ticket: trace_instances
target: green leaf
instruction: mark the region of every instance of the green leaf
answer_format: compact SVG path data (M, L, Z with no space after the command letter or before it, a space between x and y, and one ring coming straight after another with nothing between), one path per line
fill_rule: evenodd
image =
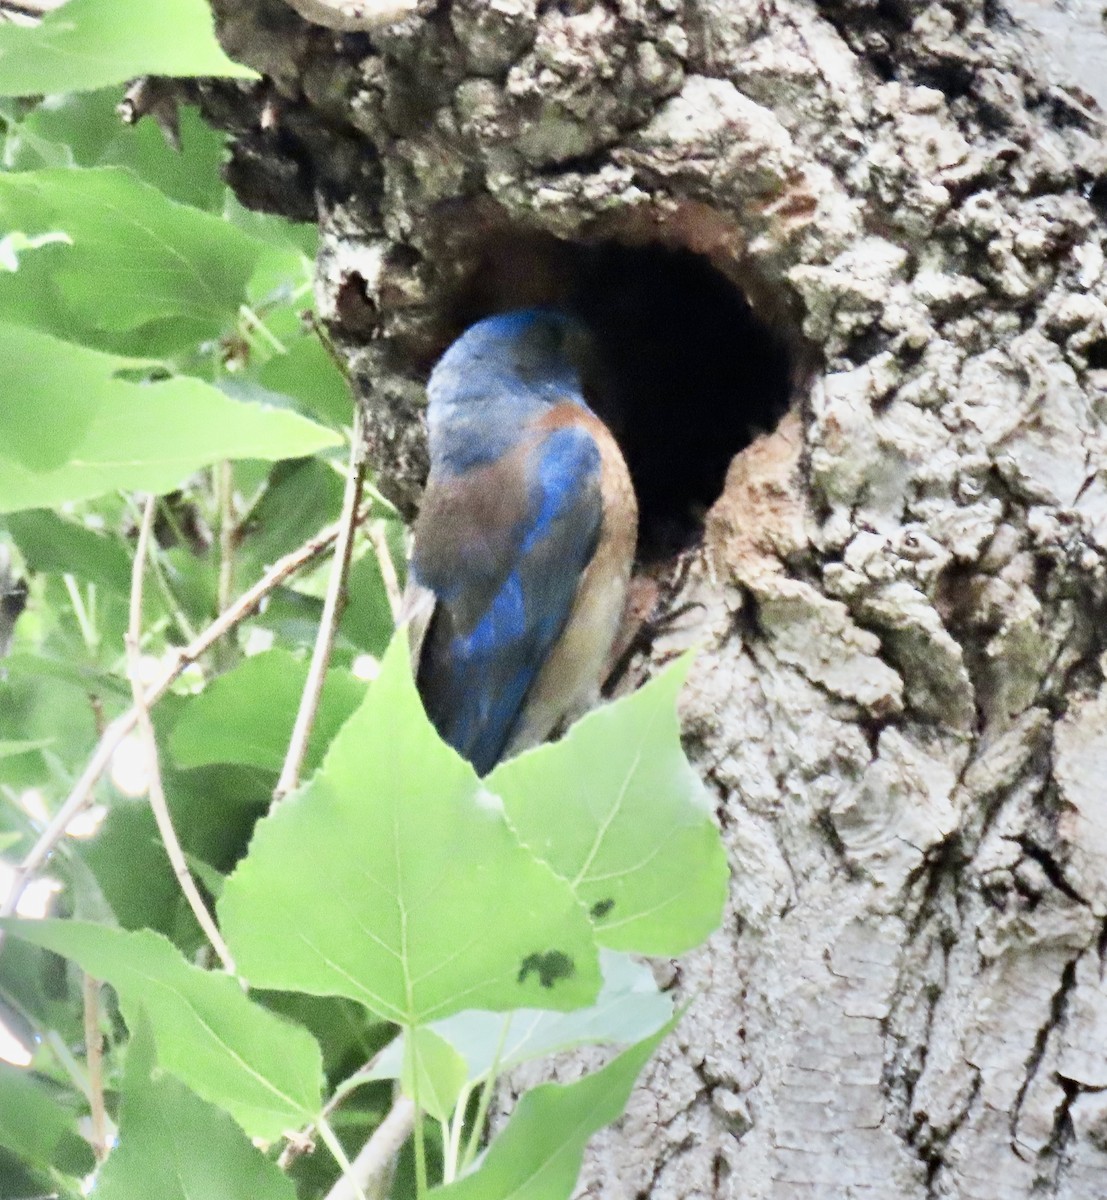
M34 250L46 245L57 244L72 244L67 234L59 231L43 233L34 237L30 237L16 230L0 239L0 270L11 272L19 271L20 265L19 255L29 250Z
M0 741L0 759L19 756L45 748L53 744L54 739L48 738L15 742L11 741Z
M466 1080L467 1072L465 1061L453 1046L426 1027L417 1027L407 1031L404 1043L405 1051L400 1083L405 1094L418 1102L419 1107L437 1120L444 1122L449 1121Z
M348 580L349 603L343 613L339 628L343 636L360 649L378 657L384 653L395 630L395 622L376 551L369 546L351 565ZM395 523L386 521L385 526Z
M59 1178L39 1168L33 1169L0 1146L0 1196L21 1199L28 1197L35 1198L43 1196L54 1200L55 1192L60 1200L77 1200L71 1191L58 1189Z
M109 331L128 331L157 320L185 318L205 324L213 335L235 319L258 261L272 253L265 243L236 228L220 216L173 201L125 169L106 167L86 169L50 169L0 175L0 225L38 232L62 230L73 244L53 251L53 274L63 297L80 320Z
M155 1064L154 1038L140 1008L128 1047L123 1084L119 1143L99 1173L94 1193L99 1200L143 1200L148 1197L173 1200L296 1200L292 1182L250 1142L225 1113L205 1102L178 1081L159 1071Z
M71 1153L83 1146L86 1171L94 1165L88 1143L82 1143L77 1132L75 1111L59 1102L59 1091L35 1077L30 1071L0 1061L0 1144L34 1165L47 1166L53 1165L61 1147Z
M59 759L66 769L78 773L98 738L94 715L88 699L89 693L112 698L100 685L110 678L84 668L79 661L60 663L42 656L19 653L5 657L0 675L0 739L8 743L46 742L50 745L5 759L3 773L5 783L19 788L44 784L48 775L42 750L49 749L50 757Z
M247 999L233 978L191 966L167 939L150 931L127 932L79 921L0 921L13 935L72 959L92 976L113 984L125 1019L133 1033L142 1009L149 1017L160 1063L205 1099L226 1108L249 1135L270 1139L307 1122L318 1112L322 1083L321 1053L309 1034Z
M0 512L52 506L118 489L164 492L176 486L194 470L225 458L251 457L270 460L305 455L341 443L336 434L296 414L235 402L199 379L180 377L157 382L133 383L116 377L119 369L143 364L73 345L27 328L0 325L0 361L6 362L8 394L21 398L18 404L0 404Z
M140 75L257 77L254 72L228 59L215 40L211 10L203 0L160 0L156 5L144 0L70 0L34 26L0 25L0 95L21 96L92 89Z
M119 677L72 659L43 654L20 653L10 655L3 661L9 682L40 683L45 680L56 681L83 694L86 708L88 692L124 697L132 695L128 682ZM50 695L49 704L57 715L56 698ZM60 724L68 734L72 731L69 723L67 719ZM58 722L48 722L51 730L57 730Z
M503 1132L493 1140L476 1171L453 1183L432 1189L429 1195L440 1200L568 1200L577 1180L585 1146L593 1133L621 1116L639 1072L675 1022L671 1022L655 1034L628 1049L601 1070L569 1085L545 1084L524 1094Z
M124 92L118 85L97 91L49 96L8 129L5 147L8 170L24 171L53 166L123 166L173 200L221 213L226 189L218 172L225 155L226 135L206 124L195 107L183 105L177 109L180 149L172 147L155 119L142 120L131 126L122 125L117 109ZM270 218L282 226L287 223Z
M309 667L286 650L276 649L246 659L188 702L170 737L169 750L181 767L193 767L223 762L256 766L274 772L281 769ZM328 672L309 747L307 769L316 767L327 745L364 697L366 685L342 669L333 668Z
M594 918L597 940L607 947L654 955L677 955L700 943L718 924L727 893L728 867L706 790L682 752L675 700L692 661L686 656L628 697L593 711L573 726L561 741L541 747L499 765L486 779L486 785L502 797L509 819L523 842L571 883Z
M271 563L300 545L340 513L343 488L343 477L328 464L316 458L280 462L273 466L261 496L245 517L244 539L238 553L244 577L261 574Z
M218 908L224 931L243 973L258 986L349 996L384 1018L406 1025L423 1024L473 1005L499 1011L524 1006L568 1009L593 1001L600 981L588 918L566 884L517 843L500 810L467 763L439 739L426 717L412 681L405 636L396 637L365 700L332 743L319 773L257 826L250 852L227 882Z
M47 508L8 515L4 520L29 568L36 572L68 573L105 587L122 595L129 595L131 568L130 556L121 542L75 522L64 519Z
M522 1009L505 1015L481 1011L464 1011L427 1027L464 1056L469 1082L481 1080L494 1068L501 1073L525 1062L586 1044L604 1043L633 1044L653 1033L672 1018L672 999L659 991L649 968L622 954L606 950L600 954L605 982L594 1005L566 1013ZM371 1077L381 1079L399 1077L403 1069L405 1034L398 1036L379 1056Z
M265 363L260 372L260 383L269 388L296 397L306 410L322 420L339 428L347 426L352 422L353 402L349 384L318 337L312 333L300 337L288 347L287 353L276 355Z

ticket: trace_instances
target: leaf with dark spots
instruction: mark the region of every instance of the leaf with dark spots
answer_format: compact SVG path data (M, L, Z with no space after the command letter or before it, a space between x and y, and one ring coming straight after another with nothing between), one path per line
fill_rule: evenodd
M543 953L533 953L522 960L517 982L523 984L532 972L537 973L541 986L549 991L558 981L570 978L575 974L575 965L573 959L561 951L554 950Z

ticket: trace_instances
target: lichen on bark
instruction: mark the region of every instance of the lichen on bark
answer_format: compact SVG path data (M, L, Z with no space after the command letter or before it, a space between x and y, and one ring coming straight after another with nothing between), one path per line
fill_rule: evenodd
M280 0L214 4L226 48L267 76L256 88L205 89L206 111L236 135L229 175L246 201L321 221L318 300L359 381L381 485L409 511L417 504L425 456L420 417L427 364L468 319L510 304L565 301L586 285L588 253L598 245L660 243L706 256L794 351L792 412L736 456L681 580L678 617L657 636L636 671L692 642L704 644L683 703L689 746L714 793L735 876L725 926L669 975L694 1004L615 1128L596 1139L581 1181L582 1196L807 1200L1099 1196L1107 1163L1107 997L1101 973L1107 913L1107 689L1104 678L1107 523L1107 284L1103 244L1107 159L1095 103L1044 83L1018 29L993 0L805 3L800 0L425 0L403 21L365 34L310 26Z

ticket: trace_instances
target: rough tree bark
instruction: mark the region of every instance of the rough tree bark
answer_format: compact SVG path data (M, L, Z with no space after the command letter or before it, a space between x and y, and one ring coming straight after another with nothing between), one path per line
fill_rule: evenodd
M681 995L697 998L616 1127L597 1139L586 1163L581 1196L755 1200L1096 1198L1107 1194L1107 627L1107 399L1104 118L1090 97L1039 78L1023 38L996 0L419 0L418 11L388 27L344 33L309 24L281 0L216 0L219 31L229 51L267 76L257 88L205 90L208 114L236 134L229 176L247 202L322 222L319 300L361 383L381 482L407 509L416 504L424 459L421 380L432 356L468 319L509 303L565 299L589 284L581 256L599 244L682 246L711 260L791 350L794 388L788 415L736 456L681 573L654 547L651 575L674 584L677 611L634 670L693 641L704 645L684 702L689 747L714 793L734 872L731 908L711 944L670 971ZM674 393L667 402L689 425L730 427L721 406ZM626 437L656 417L631 403L614 422ZM718 346L720 360L747 354L735 340Z

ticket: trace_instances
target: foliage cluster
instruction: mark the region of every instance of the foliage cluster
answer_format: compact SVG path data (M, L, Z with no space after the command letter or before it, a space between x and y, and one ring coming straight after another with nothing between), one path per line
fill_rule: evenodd
M0 1197L95 1194L109 1200L285 1200L381 1193L469 1198L569 1196L589 1134L619 1114L642 1064L672 1025L672 1005L634 954L675 955L702 941L719 917L726 871L704 791L682 755L674 702L687 665L678 663L637 694L588 716L562 740L502 765L483 781L435 736L422 711L393 619L405 534L394 510L374 494L354 541L348 588L305 761L307 784L272 803L323 606L325 568L285 577L185 670L175 669L179 648L197 639L269 565L307 543L339 515L352 410L346 384L302 311L309 307L315 233L243 211L218 180L223 141L184 109L175 151L152 120L124 129L115 114L125 79L136 73L248 76L217 49L204 0L73 0L34 29L0 25L0 350L8 370L0 408L0 593L27 579L30 592L0 670L0 895L5 891L148 674L167 680L152 711L158 759L138 736L122 740L109 771L31 889L53 918L6 917L0 964L0 1017L19 1064L0 1064ZM590 1042L627 1046L596 1073L529 1092L486 1151L480 1146L496 1076L526 1060ZM180 887L146 792L158 782L187 865L216 914L233 963L223 970ZM409 1106L413 1135L392 1178L358 1168L386 1118ZM149 562L131 570L141 509L133 493L155 494ZM123 654L134 586L146 571L138 657Z

